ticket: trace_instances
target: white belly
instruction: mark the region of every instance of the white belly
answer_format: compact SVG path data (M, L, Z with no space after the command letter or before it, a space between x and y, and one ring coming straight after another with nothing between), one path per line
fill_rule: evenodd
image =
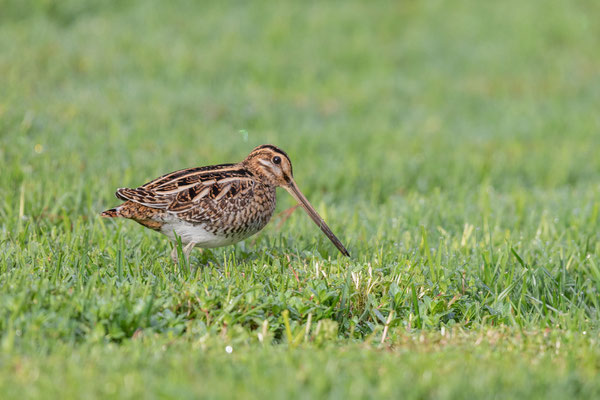
M184 245L192 242L196 243L196 246L203 248L212 248L225 246L233 244L251 235L244 235L243 237L235 236L231 236L229 237L216 235L208 231L200 224L193 224L181 221L166 222L161 228L161 232L167 236L172 240L175 241L175 234L180 237L182 242Z

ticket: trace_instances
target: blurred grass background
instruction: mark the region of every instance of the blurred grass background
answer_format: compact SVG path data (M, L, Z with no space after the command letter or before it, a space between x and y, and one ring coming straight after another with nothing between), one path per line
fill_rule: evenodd
M394 379L408 367L420 372L401 378L407 398L450 398L491 395L555 398L598 395L600 386L588 379L600 370L598 339L600 277L598 233L600 149L600 3L593 1L453 1L205 2L0 0L0 246L0 319L2 387L14 396L38 397L69 386L68 397L140 396L171 397L249 395L245 382L258 382L265 395L296 397L363 395L394 395ZM254 240L194 257L192 262L212 265L189 276L169 265L167 240L132 223L100 221L97 213L116 204L115 187L137 186L158 175L180 168L241 160L256 144L276 143L292 157L296 181L353 254L352 260L343 260L300 211L278 228L279 218ZM458 339L425 340L422 348L405 343L454 331ZM180 386L162 393L147 380L166 386L175 379ZM280 211L294 204L287 194L280 193ZM107 376L107 385L74 385ZM498 335L505 338L483 347L476 343ZM305 353L285 352L301 343ZM188 374L176 374L180 360ZM222 350L235 343L233 356ZM175 371L163 374L162 364Z

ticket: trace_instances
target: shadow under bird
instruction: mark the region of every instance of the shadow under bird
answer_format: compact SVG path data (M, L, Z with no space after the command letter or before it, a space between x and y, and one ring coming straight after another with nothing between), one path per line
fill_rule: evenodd
M117 190L116 196L125 202L117 207L104 211L101 215L105 217L121 217L131 219L148 228L161 232L173 240L178 236L184 246L183 252L186 258L194 247L211 248L230 245L254 235L266 226L274 212L276 204L276 188L281 187L288 191L343 255L349 256L348 252L299 189L293 178L291 161L285 152L272 145L263 145L254 149L242 162L185 169L173 172L153 180L137 188L122 188ZM176 246L170 256L177 261Z

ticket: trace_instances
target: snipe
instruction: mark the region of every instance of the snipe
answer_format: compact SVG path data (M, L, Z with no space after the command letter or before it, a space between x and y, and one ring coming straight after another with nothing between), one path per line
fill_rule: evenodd
M125 202L117 207L104 211L101 215L105 217L122 217L134 220L144 226L162 233L174 241L177 234L184 245L184 253L187 258L193 247L210 248L230 245L253 235L265 227L274 212L276 203L276 187L282 187L290 193L343 255L349 256L348 251L333 233L299 189L293 178L292 165L286 153L273 145L263 145L256 148L240 163L209 166L179 170L153 180L137 188L122 188L117 190L116 196ZM176 246L171 255L176 261Z

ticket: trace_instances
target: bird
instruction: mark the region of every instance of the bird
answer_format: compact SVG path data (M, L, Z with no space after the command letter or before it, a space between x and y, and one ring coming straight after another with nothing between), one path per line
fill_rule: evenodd
M308 215L343 255L349 257L349 252L324 221L300 190L293 177L292 163L284 151L270 143L254 148L242 162L183 169L166 174L136 188L119 188L114 195L124 203L100 213L102 217L131 219L147 228L160 232L173 241L182 240L184 258L188 259L193 247L212 248L232 245L257 233L267 225L275 210L276 204L276 188L281 187L291 194ZM170 255L174 262L178 262L176 245Z

